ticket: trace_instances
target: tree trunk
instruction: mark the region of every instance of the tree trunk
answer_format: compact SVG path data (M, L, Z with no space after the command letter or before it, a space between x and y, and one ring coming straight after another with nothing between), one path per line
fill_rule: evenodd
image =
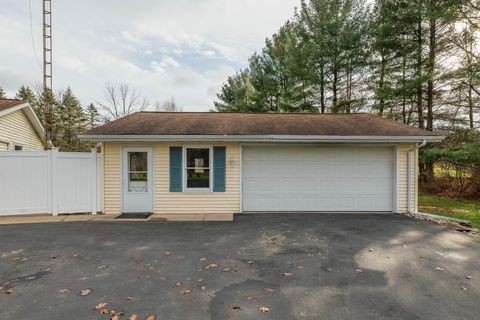
M385 56L383 51L382 49L381 60L381 66L380 73L379 86L378 91L380 95L379 104L379 116L383 116L384 111L385 107L385 102L383 94L384 90L384 82L386 65L386 61Z
M422 48L423 42L422 19L422 0L419 0L419 10L417 20L417 57L416 74L418 83L417 86L417 110L418 116L419 128L424 129L423 106L423 93L422 78L423 56L423 52Z
M427 85L427 125L426 129L433 132L433 110L434 88L434 76L436 53L436 18L431 18L429 23L430 25L429 53L427 72L429 78Z
M325 69L324 71L325 66L322 60L320 70L320 99L321 113L325 113L326 109L325 100L325 73L324 75Z
M405 124L409 123L407 121L406 102L407 103L405 94L403 94L402 97L402 119L404 124ZM407 62L406 55L403 56L402 73L402 87L405 88L406 82L406 64Z

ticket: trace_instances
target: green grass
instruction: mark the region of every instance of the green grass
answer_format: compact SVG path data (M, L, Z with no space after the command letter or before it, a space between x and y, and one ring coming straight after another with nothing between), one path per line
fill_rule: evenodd
M480 229L480 201L449 198L442 197L425 193L419 193L419 211L438 215L468 220L472 222L473 226Z

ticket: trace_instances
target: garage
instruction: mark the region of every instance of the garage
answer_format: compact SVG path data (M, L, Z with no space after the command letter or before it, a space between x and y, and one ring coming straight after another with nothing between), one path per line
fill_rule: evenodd
M280 211L307 211L348 212L359 211L392 212L394 201L394 165L395 159L393 147L346 146L282 146L272 145L243 146L242 155L242 202L244 212Z

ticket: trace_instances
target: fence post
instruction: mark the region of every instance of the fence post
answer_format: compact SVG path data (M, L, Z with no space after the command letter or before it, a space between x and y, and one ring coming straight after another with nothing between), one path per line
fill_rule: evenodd
M97 149L95 148L91 148L90 161L90 165L92 174L91 175L91 211L92 215L96 215L97 213L97 198L98 194L97 177L98 173L97 166Z
M58 216L58 151L59 151L57 147L53 147L50 152L51 152L51 158L50 156L51 162L51 197L52 201L51 203L52 213L54 216Z

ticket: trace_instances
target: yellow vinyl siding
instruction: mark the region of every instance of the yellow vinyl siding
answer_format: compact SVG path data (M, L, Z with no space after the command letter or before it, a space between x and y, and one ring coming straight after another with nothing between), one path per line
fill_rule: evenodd
M33 151L44 150L44 146L42 140L38 135L23 110L18 110L0 117L0 142L6 144L13 143L22 146L24 151ZM3 148L0 145L0 150Z
M154 213L169 215L232 214L240 211L240 143L210 143L160 142L152 144L139 142L104 142L102 150L104 154L104 213L109 214L119 214L122 210L121 204L122 192L121 179L122 171L121 164L122 146L154 146ZM226 176L226 192L191 192L173 193L169 191L169 146L182 146L186 145L226 146L226 157L227 161ZM230 166L230 160L234 160L234 167Z
M215 214L236 213L240 211L240 143L182 143L178 143L158 143L155 147L155 213L166 214ZM184 146L191 145L226 146L226 158L227 162L226 173L226 192L191 192L173 193L169 192L169 146ZM233 167L229 164L231 160L235 161Z
M398 150L397 194L398 208L400 213L408 213L408 170L407 155L408 151L413 149L410 160L411 162L410 166L411 174L411 186L410 190L412 199L412 207L416 212L418 198L417 200L418 178L418 166L415 164L418 163L418 151L415 150L415 144L400 144Z
M121 144L106 142L102 144L102 148L104 165L104 184L103 182L104 190L103 210L105 214L117 214L121 213L122 194L121 185Z
M8 149L8 144L4 142L2 142L0 140L0 151L7 151Z

